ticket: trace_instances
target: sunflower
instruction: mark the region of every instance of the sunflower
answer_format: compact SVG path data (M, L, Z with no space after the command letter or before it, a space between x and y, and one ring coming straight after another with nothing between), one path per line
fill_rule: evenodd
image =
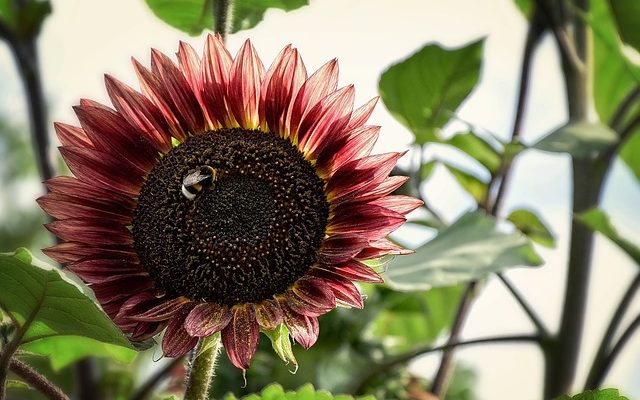
M388 175L403 153L370 154L380 128L364 124L375 106L376 98L354 110L354 86L337 89L338 65L333 59L309 77L298 51L290 46L284 48L267 71L249 40L245 42L234 60L218 36L208 36L202 59L189 44L180 43L177 65L167 56L153 49L150 69L132 60L140 82L141 93L107 75L106 88L114 108L86 99L74 108L81 127L55 123L62 156L74 176L58 176L46 182L50 192L37 201L55 220L46 226L61 242L43 251L52 258L64 264L91 287L104 310L133 341L144 341L166 328L162 342L164 355L177 358L194 348L200 338L219 332L228 356L237 368L247 369L258 344L260 330L270 331L285 323L292 338L306 349L313 345L319 334L318 317L339 306L363 308L362 296L353 282L382 282L379 275L365 261L409 252L385 238L405 221L405 215L422 204L418 199L390 194L408 178Z

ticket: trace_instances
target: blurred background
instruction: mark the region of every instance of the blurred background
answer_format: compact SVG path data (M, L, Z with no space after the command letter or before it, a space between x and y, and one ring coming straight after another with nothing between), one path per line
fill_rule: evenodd
M309 72L334 57L339 59L341 85L355 83L357 105L378 95L378 79L390 65L403 60L429 42L454 48L486 37L480 83L456 113L459 119L508 141L514 113L520 65L527 21L511 0L399 0L311 0L309 5L290 12L270 9L257 27L228 36L227 45L233 54L249 37L267 67L284 45L291 43L299 49ZM77 124L71 108L83 97L109 103L102 77L106 72L137 88L130 56L148 65L151 47L173 55L181 39L202 50L205 36L191 37L159 20L142 0L53 0L53 13L45 20L38 44L51 133L53 120ZM570 156L530 150L518 158L504 208L505 213L521 206L536 210L556 237L556 248L535 247L546 263L542 267L513 269L507 273L554 332L557 328L565 280L570 214ZM43 194L29 137L26 104L19 76L8 48L0 43L0 252L26 245L35 252L53 242L41 225L45 218L33 199ZM498 344L463 348L456 352L458 389L452 389L449 399L540 399L543 381L543 356L536 345ZM321 321L321 344L307 354L300 347L293 348L301 366L296 376L286 373L286 366L273 366L267 350L248 374L248 391L267 379L302 383L311 380L320 386L337 385L337 392L349 387L349 376L367 364L317 365L319 357L350 358L348 350L330 343L339 337L358 348L385 323L395 323L398 330L412 330L417 322L406 318L383 320L379 313L365 311L336 311ZM578 383L583 381L609 317L637 267L607 240L597 237L583 346L578 373ZM546 37L538 50L532 72L530 94L522 132L524 143L532 143L564 123L567 118L564 89L557 52L551 37ZM533 332L533 327L501 283L491 277L467 320L462 338ZM623 237L640 239L640 189L632 173L617 160L607 184L603 206ZM439 165L421 191L448 223L477 205L446 170ZM640 336L633 338L607 378L605 386L617 387L630 398L640 398ZM380 101L370 121L383 127L375 152L406 150L414 140L409 131L392 117ZM137 370L127 378L133 386L164 362L158 349L150 349L130 366L108 366L118 381L121 371ZM452 148L435 144L427 146L426 158L445 158L482 176L484 171ZM429 228L408 224L397 232L397 240L417 247L435 235ZM440 358L436 353L410 363L411 375L431 378ZM242 393L238 374L226 363L218 370L227 389ZM444 128L443 137L465 130L464 122L453 121ZM446 339L446 329L439 329L432 340L437 344ZM369 299L375 311L376 297L389 295L379 289ZM400 163L406 167L415 155L410 153ZM630 314L640 312L640 302L634 302ZM398 369L396 379L406 379L405 371ZM395 398L389 388L384 388L387 398ZM50 156L58 160L57 149Z

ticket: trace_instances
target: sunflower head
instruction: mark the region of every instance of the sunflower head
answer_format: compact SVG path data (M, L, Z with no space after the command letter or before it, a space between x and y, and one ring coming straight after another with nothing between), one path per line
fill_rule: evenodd
M297 50L287 45L267 71L248 40L234 59L218 37L208 37L202 58L186 43L180 43L177 65L161 52L152 51L150 69L134 61L141 93L110 76L106 76L106 86L113 108L85 99L75 109L81 127L55 123L61 153L74 177L57 177L47 182L50 192L37 201L56 220L46 226L61 239L61 243L44 250L50 257L65 264L91 286L106 313L135 341L146 340L166 328L162 343L165 356L180 356L192 349L200 338L220 332L228 356L238 368L247 369L257 346L260 329L270 331L285 323L293 339L307 349L314 344L320 331L317 318L339 305L362 309L363 300L354 282L382 282L380 276L365 261L409 252L386 239L421 202L408 196L389 195L406 181L406 177L388 176L402 153L370 154L380 127L365 125L377 99L354 110L354 87L337 88L338 68L334 59L309 76Z

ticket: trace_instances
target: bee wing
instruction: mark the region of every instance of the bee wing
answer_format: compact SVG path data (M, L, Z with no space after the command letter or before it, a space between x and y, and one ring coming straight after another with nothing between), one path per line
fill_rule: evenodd
M209 175L205 174L204 175L200 170L194 172L187 175L183 180L183 186L189 187L199 183L209 178Z

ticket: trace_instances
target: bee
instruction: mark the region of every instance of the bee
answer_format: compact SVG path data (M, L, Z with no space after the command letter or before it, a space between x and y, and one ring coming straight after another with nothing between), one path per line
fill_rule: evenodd
M198 193L205 188L213 185L217 178L217 171L213 168L207 165L197 168L185 176L183 180L181 189L182 193L188 200L193 201Z

